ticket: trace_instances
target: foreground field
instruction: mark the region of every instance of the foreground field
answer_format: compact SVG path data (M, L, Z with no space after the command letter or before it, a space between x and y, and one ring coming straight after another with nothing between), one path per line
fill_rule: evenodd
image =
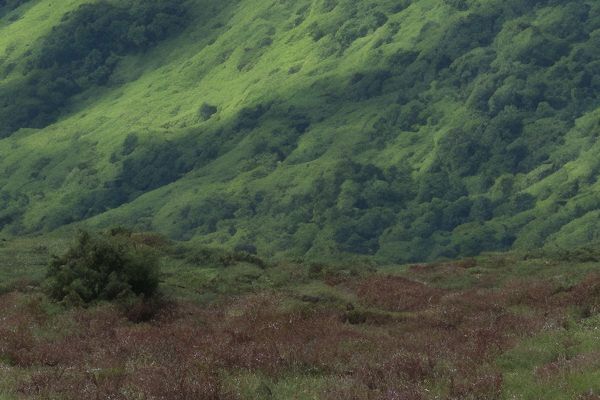
M457 262L376 268L364 265L338 266L295 263L268 264L253 256L193 248L165 242L152 237L140 237L140 243L154 247L163 257L162 291L166 294L159 312L141 307L124 310L116 304L102 304L86 309L65 308L49 301L39 288L49 254L64 248L64 240L37 239L2 242L0 249L0 319L0 398L113 399L589 399L600 399L600 271L596 252L589 250L558 254L494 254Z

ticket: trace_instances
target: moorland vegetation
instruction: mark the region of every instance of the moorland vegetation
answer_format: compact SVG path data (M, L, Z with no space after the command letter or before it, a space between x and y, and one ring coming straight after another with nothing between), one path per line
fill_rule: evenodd
M0 255L19 269L0 266L2 290L0 296L0 396L4 399L74 399L105 398L128 399L404 399L408 400L449 399L597 400L600 393L600 348L597 338L600 319L600 277L596 266L600 258L597 250L582 248L566 253L507 253L443 263L397 266L378 269L358 264L335 265L262 262L245 254L172 242L152 233L117 234L85 234L71 244L52 238L22 239L0 243ZM98 266L104 263L94 258L95 248L109 246L105 254L113 254L114 244L160 258L160 301L126 301L103 290L88 304L55 294L57 261L49 256L54 251L60 251L66 271L87 272L97 278ZM64 291L79 293L76 298L89 299L82 288L63 278ZM18 275L28 269L27 277Z

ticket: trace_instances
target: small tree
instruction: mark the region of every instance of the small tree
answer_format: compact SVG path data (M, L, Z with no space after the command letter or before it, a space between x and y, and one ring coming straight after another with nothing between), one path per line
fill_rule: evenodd
M202 120L206 121L210 119L213 115L217 113L218 109L217 107L207 103L203 103L198 112Z
M54 257L49 266L47 274L47 288L50 296L59 301L70 304L83 305L99 301L109 301L117 299L125 299L137 296L149 298L157 293L159 281L158 259L152 250L144 246L132 242L127 234L116 231L108 234L91 234L87 232L81 232L76 243L62 257Z

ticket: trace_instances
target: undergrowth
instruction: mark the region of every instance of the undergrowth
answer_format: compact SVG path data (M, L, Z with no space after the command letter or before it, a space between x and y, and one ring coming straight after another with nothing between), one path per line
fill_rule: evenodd
M152 243L161 254L163 270L161 288L173 299L142 319L145 309L120 307L119 303L100 303L83 308L59 305L34 288L17 288L0 295L0 311L4 322L0 328L0 392L12 397L81 399L85 398L242 399L266 398L379 399L596 399L599 392L600 350L596 338L600 309L600 276L592 263L557 261L520 254L499 254L455 262L391 267L371 270L321 264L266 263L262 268L242 258L223 264L218 251L213 259L151 234L131 234L139 243ZM512 270L522 270L523 276L514 275ZM560 279L568 274L570 283ZM230 282L247 282L236 286Z

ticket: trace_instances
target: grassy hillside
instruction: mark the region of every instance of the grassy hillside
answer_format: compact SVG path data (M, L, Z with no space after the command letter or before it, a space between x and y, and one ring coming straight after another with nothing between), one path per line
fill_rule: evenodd
M414 0L239 0L137 1L31 0L0 2L0 227L5 235L20 235L60 229L76 223L98 226L124 225L161 231L173 238L229 247L255 245L261 255L318 258L354 253L387 262L435 259L510 248L565 247L598 240L598 154L600 6L596 1Z
M265 263L255 258L167 241L154 234L136 234L131 237L142 248L160 255L162 269L160 290L170 298L157 313L136 307L123 309L121 302L102 302L75 309L49 300L38 284L52 253L62 254L69 242L51 237L0 242L0 399L160 398L165 399L404 399L408 400L449 399L597 400L600 392L600 342L598 338L600 299L599 252L581 248L568 253L520 253L492 254L454 262L385 267L378 270L357 264L335 265L321 264ZM15 275L15 270L28 272L28 279Z

